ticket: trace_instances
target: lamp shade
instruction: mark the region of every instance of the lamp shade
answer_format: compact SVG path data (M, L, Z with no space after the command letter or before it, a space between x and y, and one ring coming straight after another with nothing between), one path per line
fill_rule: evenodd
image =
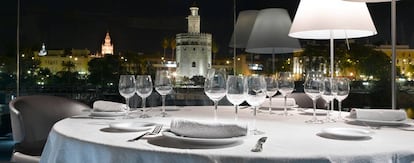
M260 10L258 14L250 35L246 48L246 51L252 53L266 54L270 54L291 53L297 50L300 50L300 45L298 40L288 36L289 30L291 26L291 20L288 13L285 9L277 8L266 9Z
M296 38L309 39L329 39L331 38L336 39L357 38L371 36L377 34L375 26L371 18L371 16L365 3L351 2L339 0L301 0L292 24L290 31L289 36Z
M240 12L236 22L232 36L230 41L229 46L235 48L246 48L249 37L255 21L258 13L260 11L256 10L246 10ZM236 41L233 40L236 39Z

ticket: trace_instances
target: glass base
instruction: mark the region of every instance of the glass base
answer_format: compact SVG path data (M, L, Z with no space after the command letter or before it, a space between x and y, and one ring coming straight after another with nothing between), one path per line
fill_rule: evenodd
M254 130L250 130L250 133L253 135L261 135L265 134L265 132L255 129Z
M316 118L312 118L312 119L305 121L306 123L313 124L322 124L325 122L322 120L320 120Z
M142 114L138 117L141 118L150 118L151 116L147 114Z
M336 120L332 118L329 117L327 118L324 120L322 120L326 123L332 123L336 122Z
M287 116L285 117L289 116L293 116L294 115L288 112L284 112L282 113L277 114L281 116Z
M166 112L162 112L158 115L161 117L171 117L169 116L171 115Z

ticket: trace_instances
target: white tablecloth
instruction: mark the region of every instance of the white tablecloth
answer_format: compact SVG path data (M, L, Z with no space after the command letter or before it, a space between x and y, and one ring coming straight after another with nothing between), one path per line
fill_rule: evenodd
M312 117L308 115L303 115L292 109L293 116L286 117L274 114L270 115L265 111L258 114L256 126L260 130L266 133L262 135L250 135L240 143L216 147L190 145L160 136L144 139L134 142L126 142L128 140L144 132L112 132L108 127L109 123L128 121L140 121L161 123L168 127L172 118L180 118L213 120L213 106L182 107L179 111L170 111L171 117L166 118L154 117L147 119L125 119L109 120L87 119L65 119L55 124L51 132L41 157L41 163L93 163L120 162L124 163L133 162L141 163L146 162L150 163L161 162L199 163L208 162L400 162L404 163L414 161L414 131L406 131L391 127L383 127L379 130L375 130L370 139L360 140L341 140L324 138L317 135L322 129L332 127L348 127L368 129L368 127L351 125L342 122L319 124L308 124L303 122ZM232 121L234 109L230 106L219 106L219 121ZM268 136L267 140L263 147L263 151L255 153L250 151L258 139L263 136ZM239 122L250 122L252 118L252 112L248 109L244 109L239 112ZM159 113L155 111L151 114Z

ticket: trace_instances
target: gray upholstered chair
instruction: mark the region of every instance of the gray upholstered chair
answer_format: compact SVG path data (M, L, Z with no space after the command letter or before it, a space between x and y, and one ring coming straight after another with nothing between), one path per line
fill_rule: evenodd
M92 109L85 104L69 99L61 97L51 96L35 95L33 96L22 96L13 100L9 103L13 138L16 144L15 145L13 154L11 160L13 162L23 163L30 162L39 162L41 154L49 133L53 125L60 120L75 115L82 114L83 111Z
M303 92L295 92L291 94L287 97L294 98L295 100L297 105L301 108L313 108L313 102L311 98ZM316 102L316 107L319 108L325 108L325 104L326 102L321 98L319 98Z

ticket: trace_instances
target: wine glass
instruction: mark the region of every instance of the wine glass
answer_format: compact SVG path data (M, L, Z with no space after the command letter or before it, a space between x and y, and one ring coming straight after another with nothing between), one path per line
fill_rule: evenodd
M321 96L326 102L327 108L327 112L325 122L334 122L336 121L332 118L331 117L331 110L329 109L330 107L330 102L334 102L333 101L335 97L333 91L333 87L334 79L331 77L324 77L322 81L323 85ZM333 109L332 107L331 109Z
M153 89L153 85L152 80L150 75L137 75L136 82L136 92L142 99L142 113L140 116L140 118L148 118L151 117L147 114L146 113L146 98L152 93Z
M278 85L277 78L274 76L269 76L265 78L266 84L266 93L269 98L269 114L273 114L272 109L272 98L278 91Z
M341 107L341 102L348 97L350 90L349 80L346 78L339 77L334 79L334 84L333 93L335 97L338 101L338 107L339 113L337 118L338 120L342 120L341 112L342 106Z
M266 82L264 76L254 75L253 75L246 78L245 79L246 88L245 92L244 90L247 103L253 107L254 108L253 113L254 117L252 134L257 135L265 133L256 129L256 121L257 109L266 99Z
M217 120L217 107L219 100L221 100L226 94L226 73L224 69L216 70L218 69L209 69L206 76L204 86L204 91L207 96L214 102L214 119Z
M170 93L173 89L173 87L170 78L170 74L168 70L157 70L154 84L155 88L156 91L161 95L162 99L162 111L160 115L163 117L169 116L168 115L165 111L165 103L166 95Z
M279 91L284 98L284 113L281 114L285 116L291 115L292 114L288 114L287 109L287 96L293 92L295 86L293 77L291 72L280 72L279 75L278 81Z
M118 83L118 88L120 95L124 97L125 98L126 106L126 111L127 113L125 117L128 117L130 112L129 101L130 98L134 95L136 90L135 85L135 79L134 75L120 75L119 84Z
M229 76L228 76L226 84L226 96L230 103L231 102L235 107L235 120L239 119L238 118L238 108L241 103L245 100L244 96L244 92L246 89L245 90L244 78L242 75L238 76L235 76L231 75Z
M322 120L318 120L316 116L316 101L321 97L321 93L323 88L322 79L322 73L320 72L312 71L308 73L304 83L304 90L305 94L309 96L312 99L313 103L313 115L312 119L305 121L307 123L311 123L320 124L324 122Z

